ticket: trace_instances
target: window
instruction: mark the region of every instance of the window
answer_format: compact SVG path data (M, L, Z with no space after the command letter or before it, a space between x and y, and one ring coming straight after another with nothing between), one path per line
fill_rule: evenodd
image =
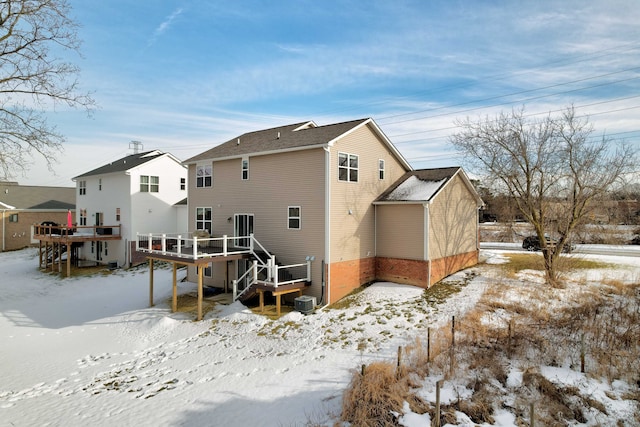
M247 157L246 159L242 159L242 180L248 180L249 178L249 160Z
M121 215L121 213L120 208L116 208L116 221L120 221Z
M210 235L212 231L212 207L196 207L196 230L207 230Z
M159 192L159 176L148 176L140 175L140 192Z
M159 176L150 176L150 192L159 192Z
M180 178L180 190L185 190L186 188L186 178Z
M86 181L82 180L84 181L79 181L79 195L86 195Z
M102 180L103 179L99 178L98 183L98 190L101 191L102 189Z
M301 229L301 210L300 206L289 206L288 209L288 229Z
M9 217L9 222L18 222L18 215L17 213L15 214L10 214Z
M202 166L196 166L196 187L200 188L203 187L212 187L212 165L204 165Z
M385 161L381 159L379 161L379 179L382 180L384 179L385 171Z
M86 226L87 224L87 213L86 209L80 209L80 225L82 226Z
M354 182L358 182L358 156L356 155L344 153L338 153L338 176L340 181Z

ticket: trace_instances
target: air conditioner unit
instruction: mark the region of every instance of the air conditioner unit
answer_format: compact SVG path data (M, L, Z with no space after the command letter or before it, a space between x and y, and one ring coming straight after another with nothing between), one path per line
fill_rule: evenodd
M295 310L300 312L304 314L309 314L313 312L316 305L316 299L315 297L303 295L294 299L294 306Z

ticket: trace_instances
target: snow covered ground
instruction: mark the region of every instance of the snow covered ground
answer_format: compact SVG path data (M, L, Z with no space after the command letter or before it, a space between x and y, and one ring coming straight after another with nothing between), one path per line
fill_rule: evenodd
M385 283L374 284L359 294L358 303L341 310L323 310L307 316L294 312L274 321L254 313L239 303L217 306L200 322L194 322L194 313L170 313L171 269L157 269L154 275L155 307L148 308L148 272L145 268L66 279L38 271L37 250L30 249L0 254L0 426L172 425L191 426L298 426L310 422L332 426L340 412L342 395L355 368L375 360L394 360L398 346L408 344L428 327L439 326L476 304L491 279L478 274L464 286L454 283L463 282L467 273L459 273L450 279L460 290L437 305L425 300L422 288ZM612 257L608 262L619 262L632 271L640 269L640 258ZM193 283L179 283L180 294L196 292ZM424 425L408 421L416 414L407 413L403 422L408 426ZM499 256L501 251L483 251L483 257Z

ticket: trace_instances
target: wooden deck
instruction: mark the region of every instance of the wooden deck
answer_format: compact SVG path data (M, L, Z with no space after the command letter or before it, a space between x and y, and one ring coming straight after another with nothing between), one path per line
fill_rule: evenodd
M66 276L70 277L71 273L72 253L75 253L71 249L80 244L92 241L107 241L122 240L121 229L121 225L78 226L74 226L70 227L62 225L34 225L34 233L33 238L39 241L39 266L42 267L44 258L44 265L47 269L48 261L48 254L51 253L52 260L51 264L54 268L54 259L58 258L58 270L62 272L62 255L64 251L67 254L66 265Z

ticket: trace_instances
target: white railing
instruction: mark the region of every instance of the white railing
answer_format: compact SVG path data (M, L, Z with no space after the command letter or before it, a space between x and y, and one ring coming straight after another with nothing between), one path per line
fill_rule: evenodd
M281 266L275 264L275 257L271 256L266 265L254 260L251 267L241 276L236 280L232 280L233 296L234 302L252 287L255 284L259 282L276 288L279 286L306 281L311 282L311 266L312 258L308 258L305 263L296 264ZM259 274L264 272L267 276L263 279L259 279ZM245 285L241 290L238 285L244 281Z
M232 237L225 235L221 237L198 237L198 233L186 233L182 234L174 233L169 233L157 234L149 233L145 234L137 233L136 246L137 251L188 258L195 260L204 258L242 254L248 254L253 252L252 247L255 240L254 235L239 237L236 236ZM241 239L245 239L252 244L249 246L236 246L235 243Z
M166 255L195 260L214 257L243 254L253 254L254 260L251 267L240 277L233 281L233 296L235 301L253 285L259 282L275 287L298 282L311 280L311 262L315 259L308 256L305 263L281 266L277 265L276 260L252 234L248 236L197 237L201 233L197 231L193 233L167 233L157 234L149 233L145 234L137 233L136 246L137 251ZM250 246L238 246L237 242L247 242ZM244 281L245 285L242 289L238 289L238 284ZM261 251L260 255L256 253L257 249ZM266 262L262 260L266 257Z

